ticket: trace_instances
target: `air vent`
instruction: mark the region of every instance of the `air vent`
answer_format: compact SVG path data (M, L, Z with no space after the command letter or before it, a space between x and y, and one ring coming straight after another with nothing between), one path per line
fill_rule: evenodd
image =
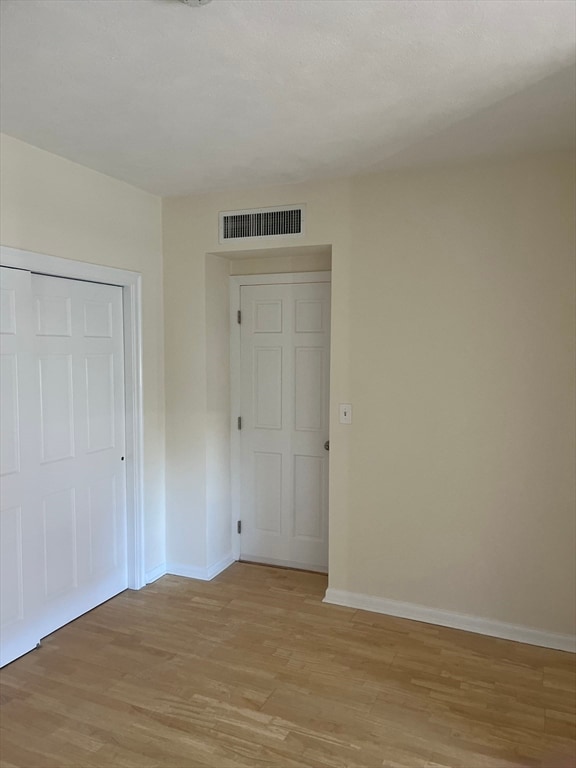
M279 207L223 212L219 215L219 236L220 242L226 242L232 240L241 240L255 238L270 237L302 236L304 229L304 205Z

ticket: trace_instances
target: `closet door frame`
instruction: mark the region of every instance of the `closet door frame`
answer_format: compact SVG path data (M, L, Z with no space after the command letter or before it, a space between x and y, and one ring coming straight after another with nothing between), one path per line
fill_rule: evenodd
M143 455L142 351L142 314L141 275L136 272L98 265L7 247L0 246L0 266L16 268L34 273L57 277L75 279L118 286L122 288L124 328L124 370L125 392L126 457L127 562L128 568L128 587L137 591L146 585L144 556Z

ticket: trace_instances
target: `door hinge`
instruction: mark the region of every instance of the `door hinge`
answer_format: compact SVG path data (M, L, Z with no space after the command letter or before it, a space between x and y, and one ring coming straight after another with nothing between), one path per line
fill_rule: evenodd
M240 324L241 324L241 310L238 310L237 313L237 323Z
M237 426L238 430L241 430L242 428L242 418L240 415L237 419Z
M242 524L240 520L238 521L237 522L237 533L240 534L241 534Z

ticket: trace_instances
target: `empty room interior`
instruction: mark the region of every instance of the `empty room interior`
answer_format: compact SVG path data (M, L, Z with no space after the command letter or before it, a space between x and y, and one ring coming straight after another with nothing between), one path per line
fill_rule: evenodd
M576 768L576 3L560 0L0 0L0 386L0 768Z

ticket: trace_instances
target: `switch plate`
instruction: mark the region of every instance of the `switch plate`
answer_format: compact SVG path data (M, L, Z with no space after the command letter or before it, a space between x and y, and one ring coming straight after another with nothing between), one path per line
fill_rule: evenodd
M348 403L341 403L339 407L339 420L341 424L352 424L352 405Z

